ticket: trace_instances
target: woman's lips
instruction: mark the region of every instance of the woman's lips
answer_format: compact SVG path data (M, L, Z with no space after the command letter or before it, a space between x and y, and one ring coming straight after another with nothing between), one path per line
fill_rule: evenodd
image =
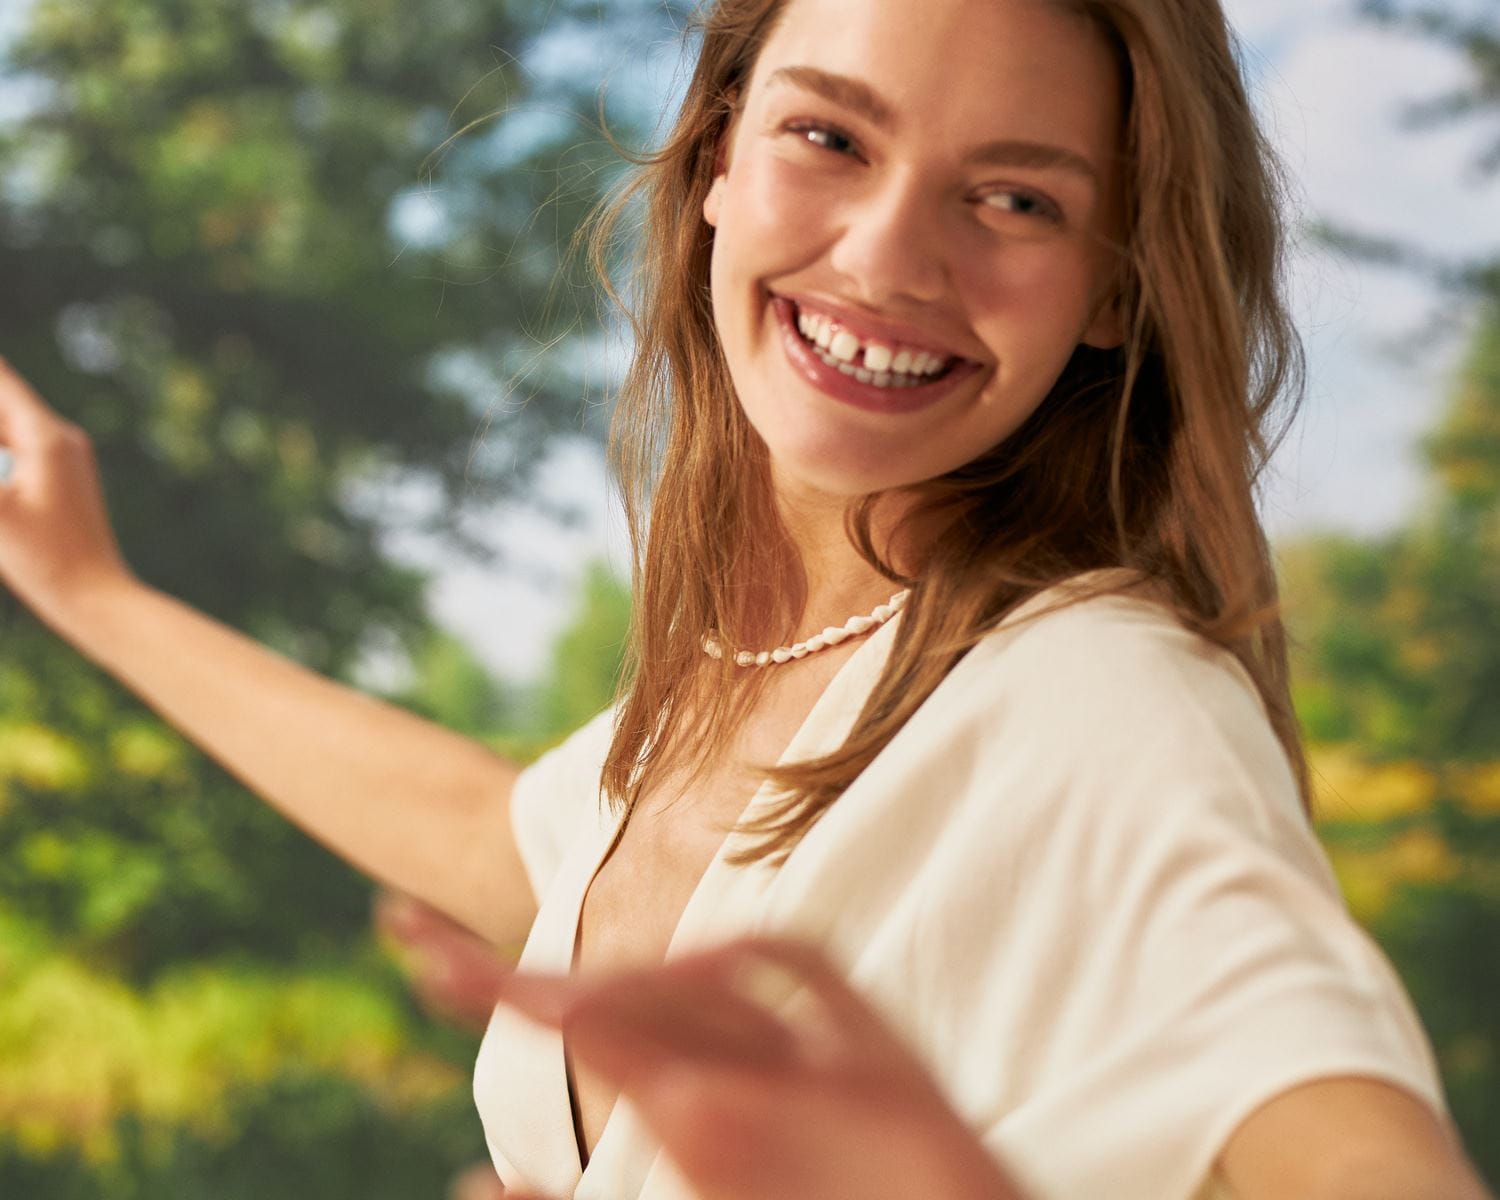
M797 329L797 306L786 297L772 296L771 303L781 330L783 347L792 366L805 381L836 400L868 411L896 414L918 411L937 403L983 368L981 363L961 358L940 376L929 381L906 387L885 387L863 383L824 362Z

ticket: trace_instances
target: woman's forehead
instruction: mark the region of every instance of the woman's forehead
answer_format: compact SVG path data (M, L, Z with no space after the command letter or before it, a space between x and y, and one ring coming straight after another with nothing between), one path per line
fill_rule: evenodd
M789 0L756 60L749 99L770 99L783 92L794 94L812 77L850 82L842 89L862 118L870 117L871 100L894 132L908 121L929 134L943 127L973 137L1071 134L1079 149L1108 154L1119 126L1117 60L1093 22L1046 0L922 0L919 7L908 0Z

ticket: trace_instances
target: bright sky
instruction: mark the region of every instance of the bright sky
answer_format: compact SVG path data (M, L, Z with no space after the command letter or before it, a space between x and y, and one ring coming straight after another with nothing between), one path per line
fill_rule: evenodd
M1251 50L1257 106L1303 190L1304 216L1330 218L1366 234L1399 236L1437 253L1500 248L1500 180L1481 189L1466 166L1475 158L1479 130L1471 126L1412 135L1397 127L1403 104L1442 92L1463 77L1458 56L1409 37L1384 32L1350 17L1351 3L1334 0L1226 0L1232 20ZM1437 416L1462 343L1458 336L1420 338L1420 347L1397 352L1392 343L1419 328L1436 297L1408 276L1310 249L1298 255L1292 283L1298 321L1309 350L1309 390L1302 416L1274 463L1276 474L1263 499L1263 514L1274 538L1322 527L1371 534L1392 528L1421 501L1415 441ZM586 518L580 528L560 533L531 518L511 513L496 516L513 556L534 566L527 576L441 563L433 594L439 619L468 639L488 663L514 679L540 670L552 634L566 618L577 574L588 557L604 552L623 569L626 558L600 465L593 453L571 446L559 452L545 482L551 495L576 501ZM674 48L658 46L644 55L637 46L606 51L614 96L629 92L637 62L666 105L671 94ZM598 50L576 43L558 47L557 67L576 65Z

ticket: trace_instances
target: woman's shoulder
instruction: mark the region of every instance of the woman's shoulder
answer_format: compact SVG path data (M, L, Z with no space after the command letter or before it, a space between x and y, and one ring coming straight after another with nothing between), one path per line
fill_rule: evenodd
M1074 771L1111 770L1126 759L1222 769L1227 758L1254 765L1257 774L1285 772L1285 757L1254 679L1233 652L1189 628L1157 590L1145 585L1123 592L1099 592L1099 572L1067 581L1028 598L977 643L929 698L923 729L985 747L980 757L1030 755L1046 746L1046 760Z
M600 774L613 733L614 707L606 708L538 756L522 770L512 786L509 801L511 826L535 896L543 896L570 846L583 832L600 826L608 817L600 802Z
M526 771L534 775L554 776L576 772L597 777L613 737L617 708L611 704L543 750L527 767Z
M1030 598L958 663L910 725L910 746L965 779L960 791L975 793L983 820L993 819L995 807L985 799L999 786L1014 798L1008 814L1035 806L1039 818L1053 824L1065 809L1096 827L1124 828L1142 817L1149 826L1168 809L1220 812L1242 827L1265 832L1303 822L1294 772L1253 679L1234 653L1187 627L1167 602L1149 589L1095 595L1067 585Z
M1249 698L1259 707L1261 698L1252 677L1232 651L1189 628L1167 599L1165 587L1133 572L1113 569L1089 572L1062 581L1027 598L990 630L961 664L971 674L998 686L1025 689L1038 699L1051 696L1074 703L1087 694L1126 692L1137 702L1145 695L1162 698L1204 689Z

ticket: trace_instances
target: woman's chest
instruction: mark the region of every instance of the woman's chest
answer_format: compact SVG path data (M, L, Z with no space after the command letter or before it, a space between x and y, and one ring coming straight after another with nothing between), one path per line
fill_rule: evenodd
M661 964L687 904L724 843L726 833L741 814L755 787L745 773L720 769L695 782L689 795L670 800L660 795L642 797L597 870L582 899L573 963L574 970L589 972Z
M816 669L788 675L767 690L730 739L701 771L689 775L689 767L670 773L640 796L613 845L605 855L582 899L572 967L579 971L658 965L662 962L688 902L765 777L765 767L781 758L840 659L831 654Z
M660 781L644 790L583 889L572 948L572 970L582 973L657 966L663 962L688 910L725 845L726 839L765 780L766 767L783 759L805 731L818 735L809 715L856 648L848 643L792 663L765 681L732 736L712 751L707 766L694 773L690 753L681 770L664 771ZM573 1062L565 1047L576 1138L585 1164L604 1129L617 1097L614 1089ZM708 904L721 898L718 893L701 898Z
M805 717L814 696L781 694L782 703L765 705L745 722L732 744L705 769L688 780L680 773L642 794L582 894L572 966L578 973L658 966L664 960L685 913L724 846L726 838L764 780L764 765L778 760ZM586 1162L603 1131L618 1095L614 1089L571 1060L569 1066L575 1129Z
M737 782L733 776L722 774L699 780L693 791L715 799L715 803L680 802L664 808L645 797L633 812L583 895L574 952L574 971L595 972L654 966L662 962L690 901L723 843L726 830L739 815L752 790L738 782L739 802L722 800ZM585 1165L603 1133L618 1095L615 1088L569 1057L568 1066L575 1132Z

